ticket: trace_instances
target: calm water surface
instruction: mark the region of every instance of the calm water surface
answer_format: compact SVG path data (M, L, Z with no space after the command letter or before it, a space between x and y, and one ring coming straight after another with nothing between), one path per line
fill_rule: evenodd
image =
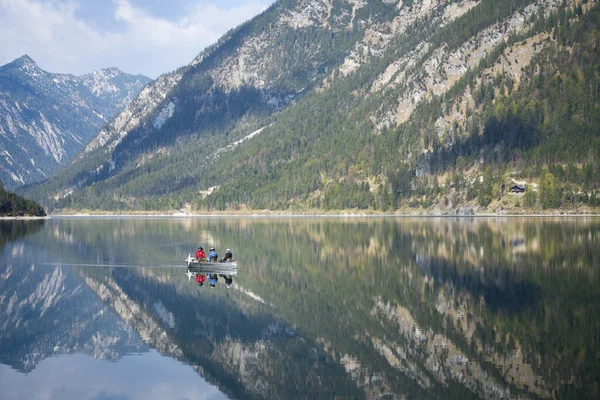
M452 219L230 218L171 219L167 218L59 218L42 221L0 221L0 399L66 399L377 398L592 399L600 396L600 219L536 219L508 218ZM231 248L240 265L229 289L220 275L215 287L199 285L187 275L183 259L199 245L220 249Z

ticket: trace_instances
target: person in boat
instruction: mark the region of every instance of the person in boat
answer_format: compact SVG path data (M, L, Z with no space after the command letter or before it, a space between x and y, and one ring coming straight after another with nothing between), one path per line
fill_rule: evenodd
M206 278L203 274L196 274L196 281L200 287L203 286L204 282L205 282Z
M210 274L208 277L210 286L213 287L215 287L218 282L218 278L217 274Z
M196 252L195 256L198 261L201 262L206 262L206 255L202 247L203 246L199 246L197 251Z
M233 255L230 249L227 249L225 253L224 258L219 261L221 262L229 262L233 261Z
M209 262L217 262L218 260L218 254L214 247L211 247L210 250L208 257Z

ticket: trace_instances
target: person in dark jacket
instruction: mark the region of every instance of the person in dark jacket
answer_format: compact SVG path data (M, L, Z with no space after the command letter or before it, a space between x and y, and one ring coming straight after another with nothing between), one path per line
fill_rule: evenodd
M233 280L233 276L231 275L225 275L221 274L220 276L224 279L226 287L229 288L232 286Z
M202 247L203 246L199 246L197 251L196 252L195 256L197 260L201 262L205 262L206 260L206 255Z
M218 254L214 247L211 247L208 257L209 262L217 262L218 258Z
M224 258L219 261L221 262L231 262L233 259L233 255L230 249L227 249L225 254Z

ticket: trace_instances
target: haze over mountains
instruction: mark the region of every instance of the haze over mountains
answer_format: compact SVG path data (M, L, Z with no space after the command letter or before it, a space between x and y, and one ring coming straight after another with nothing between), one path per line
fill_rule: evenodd
M481 209L587 207L600 205L597 189L600 183L599 143L600 44L594 39L600 28L598 1L559 0L447 1L280 0L257 17L228 33L186 66L158 78L141 92L139 97L100 131L73 163L43 185L26 192L50 209L75 208L139 210L187 208L193 210L234 209L366 209L393 210L405 208L452 210L464 205ZM507 189L516 182L527 187L525 196L511 196Z
M51 175L59 166L63 165L98 133L98 129L124 108L151 79L141 75L132 75L124 73L116 68L106 68L81 76L52 73L42 70L31 57L25 55L0 68L0 179L8 189L45 179Z

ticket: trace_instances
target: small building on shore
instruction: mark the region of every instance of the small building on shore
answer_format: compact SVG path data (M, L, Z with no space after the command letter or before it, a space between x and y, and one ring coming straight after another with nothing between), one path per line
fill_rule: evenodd
M524 185L517 184L513 184L510 189L511 193L515 193L520 194L518 193L523 193L527 190L526 189Z

